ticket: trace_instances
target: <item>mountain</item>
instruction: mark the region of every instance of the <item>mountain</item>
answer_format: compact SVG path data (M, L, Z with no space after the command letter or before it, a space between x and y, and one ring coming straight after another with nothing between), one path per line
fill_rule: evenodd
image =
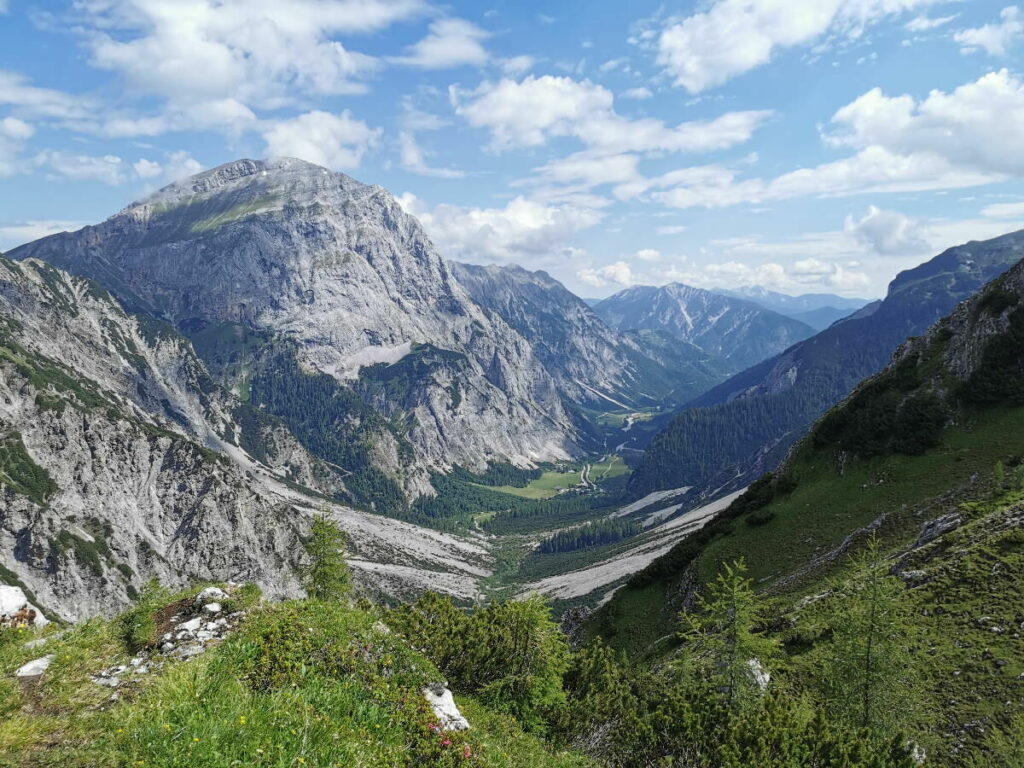
M101 286L32 258L16 262L0 257L0 582L24 587L36 603L62 619L75 620L124 607L151 578L173 587L213 579L251 579L272 595L294 595L300 590L294 570L310 518L317 509L339 521L350 535L357 574L381 591L400 594L432 582L468 597L475 594L483 552L474 544L327 502L326 497L348 495L346 474L307 452L281 421L245 403L214 382L186 339L165 323L130 314ZM442 563L449 574L442 580L435 571ZM389 565L403 563L396 575Z
M928 764L956 766L977 765L964 756L986 749L986 734L1024 716L1024 701L1013 695L1022 658L1015 631L1018 597L1024 586L1024 354L1024 264L1017 263L920 335L900 345L882 371L858 385L842 403L830 410L796 446L777 471L763 477L701 529L631 579L597 614L590 627L614 645L642 655L647 644L674 636L679 610L727 564L742 556L756 589L771 595L773 618L767 634L788 642L786 651L803 671L815 670L829 652L831 632L815 622L828 621L831 601L848 594L846 581L860 556L885 579L893 601L885 622L906 622L902 630L912 647L925 649L918 673L923 675L913 697L921 731L929 734ZM896 282L897 292L925 284L949 286L949 267L956 263L972 269L997 250L1013 250L1019 234L983 244L970 244L943 256L940 270L933 262ZM989 745L1000 757L1011 754Z
M765 308L807 324L817 331L823 330L836 321L845 317L869 303L867 299L848 298L826 293L804 294L793 296L769 290L760 286L745 286L735 289L712 289L717 293L735 298L750 300Z
M654 440L631 478L630 489L638 496L661 488L739 486L777 465L789 447L825 411L849 393L858 382L878 371L904 339L921 333L943 315L1024 257L1024 233L1019 232L982 242L973 242L952 248L916 268L900 273L890 284L886 298L876 306L870 305L809 339L737 375L699 397L678 413Z
M814 333L808 325L765 309L749 301L739 300L677 283L661 287L641 286L625 289L599 303L594 309L611 327L621 331L634 330L649 330L664 331L724 359L738 371L781 351Z
M499 317L526 339L560 390L574 402L598 410L659 406L674 402L680 404L702 393L723 379L728 369L724 362L686 342L622 334L609 328L589 306L544 271L531 272L517 266L481 266L453 263L451 267L457 279L477 304Z
M241 159L169 186L98 225L48 237L10 252L13 259L38 258L101 283L131 310L165 320L191 339L215 379L249 402L282 419L309 450L348 473L346 485L357 498L382 510L400 511L411 497L432 493L428 473L457 465L483 470L491 460L519 464L568 458L579 452L580 427L527 341L495 313L488 314L469 297L416 221L386 191L302 161L285 159L264 162Z

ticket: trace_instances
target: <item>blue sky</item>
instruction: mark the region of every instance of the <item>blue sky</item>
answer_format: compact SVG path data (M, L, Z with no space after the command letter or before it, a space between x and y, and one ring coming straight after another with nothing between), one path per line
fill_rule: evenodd
M786 292L829 291L854 296L877 297L895 274L954 244L1024 228L1024 8L986 0L717 0L685 2L586 0L435 3L418 0L0 0L0 250L54 231L95 222L178 177L240 157L295 155L389 188L419 218L446 257L480 263L513 263L548 271L583 296L603 296L627 286L677 280L705 287L758 284Z

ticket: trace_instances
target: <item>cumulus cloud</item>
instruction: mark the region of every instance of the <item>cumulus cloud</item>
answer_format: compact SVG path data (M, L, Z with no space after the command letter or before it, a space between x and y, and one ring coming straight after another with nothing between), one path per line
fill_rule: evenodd
M604 287L610 285L614 285L622 287L629 287L636 284L636 277L627 261L618 261L600 268L584 268L577 271L577 278L585 284L596 287Z
M1020 9L1016 6L1008 6L1001 11L999 23L985 25L981 27L962 30L954 34L955 41L960 44L964 52L971 52L982 50L992 56L1006 56L1011 48L1024 34L1024 20L1021 16Z
M352 82L373 66L370 57L348 51L332 35L373 32L426 10L422 0L293 0L285 4L271 0L239 0L227 4L213 0L195 0L185 7L156 0L89 0L79 4L92 28L88 41L94 65L119 72L132 87L171 98L199 101L244 94L244 100L262 101L283 98L288 90L321 94L346 93L360 88Z
M1024 134L1016 129L1024 119L1024 84L1005 69L984 76L949 93L936 90L920 101L908 95L889 97L877 87L837 111L832 120L832 132L825 137L830 145L856 151L846 158L789 172L771 179L742 179L736 168L713 165L684 168L636 184L626 190L633 195L647 193L669 207L716 207L808 196L838 196L870 192L905 192L969 187L1024 176Z
M62 150L45 150L34 157L35 165L56 176L79 181L96 181L112 186L123 184L130 178L130 166L121 158L115 155L92 156L74 153Z
M932 5L940 0L816 0L797 4L775 0L718 0L706 11L670 21L657 33L656 44L658 62L677 84L694 94L719 85L741 74L767 63L779 49L809 44L826 37L856 37L867 27L889 16Z
M573 136L591 148L606 153L641 152L704 152L727 148L748 141L753 133L772 113L764 110L732 112L711 120L684 122L672 127L654 118L630 119L616 113L612 92L600 85L584 80L546 75L541 77L530 76L521 81L504 79L496 83L486 82L474 91L450 90L456 112L474 126L489 130L492 138L491 145L496 150L543 145L552 137Z
M375 146L379 139L381 131L353 118L348 111L335 114L317 110L305 113L294 118L277 121L263 133L268 156L281 157L294 157L337 170L348 170L358 167L365 153Z
M431 207L411 194L405 194L398 199L405 210L419 219L441 253L447 258L502 262L556 258L572 252L569 243L576 232L594 226L604 217L600 211L566 204L548 204L521 197L515 198L501 208L468 208L444 204Z
M454 18L438 19L430 24L428 35L413 45L409 47L405 55L391 58L391 62L426 69L444 69L467 65L481 66L487 63L489 56L481 42L490 36L488 32L465 20Z
M906 255L928 252L930 247L918 222L898 212L882 210L872 205L864 216L858 219L851 215L847 217L845 227L847 232L854 236L857 241L871 248L873 252L879 255Z

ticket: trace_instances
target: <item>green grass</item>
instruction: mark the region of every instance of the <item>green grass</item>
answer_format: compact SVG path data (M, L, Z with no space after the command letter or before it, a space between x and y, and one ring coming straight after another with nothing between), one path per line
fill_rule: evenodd
M41 648L24 649L24 641L42 634L37 630L0 630L0 765L6 768L152 766L156 768L227 768L232 766L397 768L403 766L449 766L583 768L594 764L575 753L560 751L522 730L511 717L495 713L470 698L456 696L460 707L473 726L469 732L438 735L429 727L434 718L420 692L426 683L443 679L431 662L396 635L381 630L376 608L308 601L252 605L242 626L226 640L190 661L168 661L162 670L140 677L139 686L121 687L119 700L110 701L111 691L90 681L90 674L130 658L130 649L151 641L149 616L182 596L151 590L137 609L122 619L89 621ZM22 685L10 675L16 667L47 652L56 655L50 668L39 681Z
M890 516L901 510L915 511L934 497L969 481L973 474L989 472L997 461L1024 454L1024 409L997 409L983 411L962 420L960 427L946 430L943 445L918 456L894 454L865 461L850 461L841 473L832 456L808 451L795 463L792 474L799 484L793 493L772 503L773 519L764 525L751 526L739 520L730 534L716 539L704 551L698 563L701 580L713 578L722 563L745 557L755 582L774 579L807 562L812 557L834 548L852 531L873 521L884 512Z
M531 481L524 487L508 486L476 486L528 499L537 500L551 498L559 494L560 490L574 488L582 483L582 467L567 471L547 470L539 477ZM619 456L611 455L592 465L590 473L590 481L594 483L628 474L631 470Z

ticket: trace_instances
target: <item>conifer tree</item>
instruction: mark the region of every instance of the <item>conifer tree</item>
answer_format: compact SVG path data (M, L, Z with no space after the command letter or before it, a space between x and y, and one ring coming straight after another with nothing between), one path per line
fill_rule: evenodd
M828 620L832 633L832 641L825 656L820 681L829 712L834 720L885 738L892 737L908 726L907 713L918 710L914 705L918 681L910 637L910 624L903 595L904 588L898 579L888 575L878 542L873 538L863 553L855 559L852 574L845 580L834 584Z
M708 587L706 596L698 597L698 610L684 612L682 616L684 627L681 637L685 644L684 666L697 667L696 672L705 675L722 697L730 710L736 711L762 690L768 668L778 651L778 642L756 631L764 616L763 600L754 590L748 577L745 562L741 559L731 565L726 564L714 583Z
M344 557L346 538L343 532L323 515L319 515L313 520L309 538L304 545L309 561L303 572L303 581L308 594L313 599L325 601L339 600L349 595L351 588L350 573Z

